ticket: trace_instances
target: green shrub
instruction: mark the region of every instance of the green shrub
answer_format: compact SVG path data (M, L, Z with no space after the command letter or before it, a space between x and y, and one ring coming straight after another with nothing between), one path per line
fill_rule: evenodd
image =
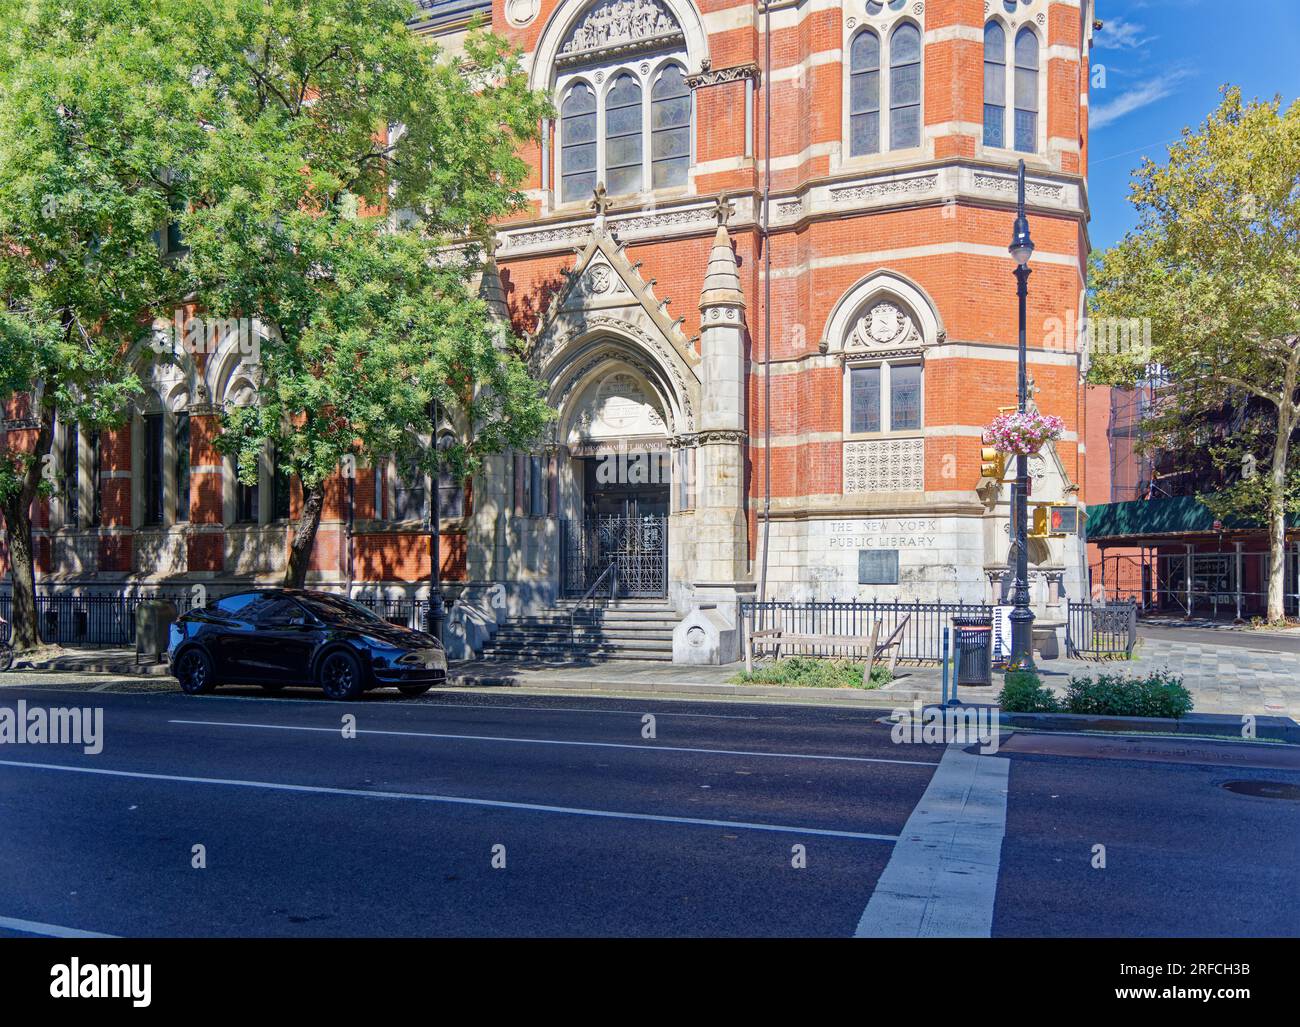
M751 673L740 672L731 679L734 683L784 685L793 687L862 688L863 662L794 656L757 668ZM868 688L879 688L890 682L893 676L886 665L873 665Z
M1057 712L1060 708L1060 702L1049 688L1042 684L1041 679L1034 672L1022 671L1008 671L1004 676L1003 686L998 698L998 704L1003 711L1012 712Z
M1072 679L1069 684L1065 701L1068 712L1084 714L1165 718L1180 718L1193 709L1193 698L1177 675L1161 670L1139 678L1107 673Z

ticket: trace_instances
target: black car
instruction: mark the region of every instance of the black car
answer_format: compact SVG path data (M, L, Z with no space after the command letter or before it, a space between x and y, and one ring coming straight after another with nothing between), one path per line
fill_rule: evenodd
M255 683L273 692L292 684L316 684L332 699L354 699L367 689L394 685L405 695L417 695L446 680L447 666L444 648L435 636L388 622L364 606L338 595L305 589L273 588L234 593L183 614L170 628L169 667L187 694L204 694L224 683Z

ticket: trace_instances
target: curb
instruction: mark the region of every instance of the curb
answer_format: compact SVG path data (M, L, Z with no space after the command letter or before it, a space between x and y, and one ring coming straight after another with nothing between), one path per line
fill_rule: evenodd
M102 661L64 658L55 658L38 664L16 659L10 670L34 673L80 673L117 675L133 677L154 676L164 677L170 675L167 663L143 663L138 665L131 661L106 660Z
M1227 714L1191 714L1182 718L1106 717L1084 714L1050 713L1004 713L1000 717L1001 725L1041 731L1091 731L1120 734L1153 733L1224 737L1242 741L1243 716ZM1256 739L1300 744L1300 724L1284 716L1267 715L1254 717Z
M924 700L931 695L930 690L892 689L819 688L742 685L722 683L682 682L658 682L601 678L546 677L532 676L525 678L503 674L453 673L444 687L472 688L493 687L588 693L619 693L670 694L705 697L711 696L768 698L819 699L873 707L909 704L916 700Z

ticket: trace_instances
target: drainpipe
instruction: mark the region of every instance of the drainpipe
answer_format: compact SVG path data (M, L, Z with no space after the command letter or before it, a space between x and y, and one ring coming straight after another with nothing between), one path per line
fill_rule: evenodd
M763 303L764 349L764 488L762 550L758 599L761 604L766 598L766 592L770 528L771 490L771 394L770 363L771 359L770 218L771 140L771 43L770 0L763 1L765 47L764 70L764 170L761 230L764 258L764 298Z
M351 599L354 580L354 537L355 515L355 464L353 473L348 476L348 517L346 531L345 570L347 582L346 595Z
M1235 584L1236 618L1237 623L1242 621L1243 591L1243 567L1242 542L1238 539L1234 542L1235 556Z

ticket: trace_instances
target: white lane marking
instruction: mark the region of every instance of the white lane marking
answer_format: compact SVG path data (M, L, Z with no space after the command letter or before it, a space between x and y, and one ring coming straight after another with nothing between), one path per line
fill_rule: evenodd
M936 761L916 761L882 758L793 753L750 751L587 741L526 738L358 728L356 734L453 740L586 747L592 747L723 755L811 760L893 764L934 767L938 765ZM324 727L202 720L169 719L170 724L286 731L297 731L325 733L342 737L340 727Z
M454 703L438 703L421 701L416 704L420 707L433 707L455 709L482 710L510 710L583 713L588 714L615 714L640 716L649 711L642 709L596 709L564 707ZM756 715L729 715L701 714L665 711L654 711L655 717L681 717L695 719L755 720L776 719L760 717ZM656 699L651 701L662 702Z
M973 755L950 743L927 789L908 820L857 926L855 937L990 937L1006 818L1010 760L1002 757Z
M0 916L0 928L38 936L74 939L93 938L113 938L117 936L22 919Z
M360 798L404 800L613 819L715 827L888 842L896 842L898 836L820 828L638 813L433 794L354 789L237 779L213 778L18 761L0 760L0 766L178 783L200 784Z

